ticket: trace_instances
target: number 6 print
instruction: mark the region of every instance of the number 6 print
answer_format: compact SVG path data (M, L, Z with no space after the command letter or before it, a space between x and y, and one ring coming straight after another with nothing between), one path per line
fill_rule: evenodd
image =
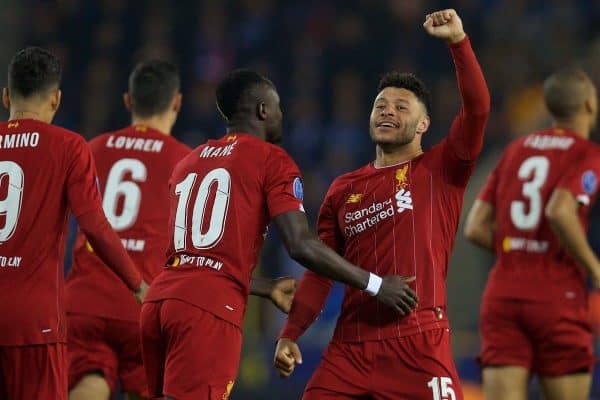
M223 235L229 202L231 186L231 178L229 172L222 167L209 172L200 183L192 213L191 237L193 246L198 249L206 249L214 247ZM186 248L186 243L188 223L188 207L191 194L197 177L197 173L191 173L175 187L175 194L179 195L179 199L175 217L174 238L174 247L177 252ZM206 233L201 233L206 211L211 185L216 182L217 186L209 226Z

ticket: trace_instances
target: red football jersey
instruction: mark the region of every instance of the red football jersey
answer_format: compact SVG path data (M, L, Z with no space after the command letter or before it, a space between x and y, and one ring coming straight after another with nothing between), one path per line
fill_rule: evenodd
M101 209L101 199L96 183L96 172L91 153L84 139L76 133L35 120L17 120L0 123L0 202L0 345L18 345L66 342L66 326L65 322L63 265L69 208L76 217Z
M420 156L404 163L377 169L372 163L336 179L331 185L321 208L318 221L318 229L321 239L349 261L380 276L395 274L417 277L411 285L419 297L418 309L404 317L399 317L396 311L382 304L363 291L346 286L343 304L333 339L348 342L359 342L411 335L424 330L449 327L446 312L446 280L448 264L456 233L465 189L482 146L483 134L489 108L489 96L484 79L468 40L450 46L456 66L463 107L453 123L447 138ZM300 282L290 314L280 336L296 340L315 319L322 308L332 284L331 280L308 271Z
M170 230L171 244L168 252L170 260L163 272L155 279L145 301L153 301L172 298L182 300L202 308L241 327L248 296L251 276L262 246L268 225L273 218L282 213L292 211L303 211L302 200L303 189L300 173L295 163L284 150L248 134L234 133L217 140L210 140L196 149L176 166L170 181Z
M161 271L166 259L165 253L168 246L168 207L169 200L168 181L175 165L191 152L191 148L166 135L145 126L139 125L100 135L89 142L95 161L101 190L103 194L103 206L106 216L141 273L144 280L149 283ZM102 317L133 321L138 321L140 306L124 283L113 271L106 267L87 242L84 234L79 232L73 251L73 265L67 280L67 311Z
M490 273L485 295L494 298L545 300L558 299L566 297L585 296L585 282L583 272L561 246L544 216L545 207L555 188L562 187L572 192L581 204L579 211L580 221L587 230L587 214L596 195L600 161L600 153L595 145L571 132L558 129L551 129L530 134L510 144L479 195L479 199L494 205L496 222L495 239L496 264Z

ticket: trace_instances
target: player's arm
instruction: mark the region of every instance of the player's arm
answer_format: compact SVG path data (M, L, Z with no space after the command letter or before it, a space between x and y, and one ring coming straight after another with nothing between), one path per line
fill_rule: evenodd
M476 244L492 252L495 251L494 241L496 225L495 206L496 196L496 192L498 185L498 172L502 163L502 159L497 167L490 174L484 186L480 192L467 217L464 229L464 234L467 239Z
M300 211L289 211L279 215L274 219L289 255L296 261L308 269L331 279L341 282L358 289L365 291L383 303L394 309L401 315L405 315L416 307L417 297L415 292L408 286L408 282L414 281L414 277L408 278L394 275L390 276L380 277L354 265L340 256L332 249L326 245L313 233L309 231L306 215Z
M494 253L495 211L495 207L491 204L482 200L477 199L473 205L467 217L464 229L464 234L467 239L476 244Z
M66 194L68 203L77 220L78 224L97 254L107 266L111 268L136 295L139 301L143 300L148 286L142 279L140 274L124 248L118 236L112 229L104 214L101 203L101 198L96 183L96 172L90 149L85 142L82 140L77 142L69 155L71 157L68 165Z
M600 262L591 247L588 241L583 227L579 221L578 211L580 204L575 197L569 190L560 187L555 189L545 209L545 215L551 227L561 244L574 259L582 266L583 266L593 281L596 288L600 287Z
M250 294L260 297L266 298L271 300L275 306L285 313L289 313L296 289L296 282L294 278L288 277L282 277L274 279L258 277L252 277L250 285Z
M484 130L490 110L490 94L483 73L473 50L469 39L464 31L461 19L452 8L427 15L423 26L430 35L444 40L448 43L455 66L457 80L462 102L462 106L452 125L448 139L454 158L461 161L474 161L482 150Z
M274 357L274 365L281 377L289 377L297 364L302 364L302 356L299 348L296 343L298 339L320 315L333 284L332 280L310 271L306 271L299 284L291 310L285 323L279 335ZM333 249L339 254L343 254L344 240L339 231L334 212L331 206L331 199L328 193L320 209L317 226L320 239L328 246Z

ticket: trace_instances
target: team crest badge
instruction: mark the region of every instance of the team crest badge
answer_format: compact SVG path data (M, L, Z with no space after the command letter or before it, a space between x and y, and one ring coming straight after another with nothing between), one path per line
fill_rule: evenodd
M407 163L405 166L396 170L396 173L395 177L397 182L396 183L396 191L406 188L408 185L408 180L407 176L408 170L409 165Z

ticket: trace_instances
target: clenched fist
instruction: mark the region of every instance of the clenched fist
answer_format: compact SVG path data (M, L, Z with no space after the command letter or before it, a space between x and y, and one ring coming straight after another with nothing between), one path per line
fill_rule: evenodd
M426 19L423 25L427 33L437 38L443 39L450 43L457 43L464 39L466 35L463 29L462 21L454 9L446 9L426 15Z

